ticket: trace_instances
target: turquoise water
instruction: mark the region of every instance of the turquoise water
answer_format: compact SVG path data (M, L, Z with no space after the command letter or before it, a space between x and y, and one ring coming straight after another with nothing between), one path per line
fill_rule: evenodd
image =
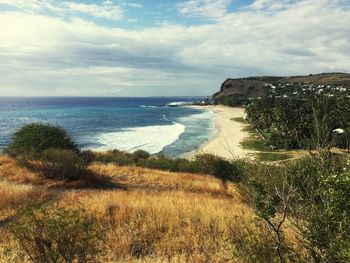
M141 148L153 154L162 153L167 156L176 156L194 149L204 143L215 132L214 121L214 113L210 111L195 109L187 107L172 107L178 104L191 102L202 98L195 97L175 98L92 98L88 97L80 98L74 97L30 98L0 97L0 150L9 143L14 132L23 125L35 122L49 123L61 126L67 130L83 149L104 150L117 149L131 152Z

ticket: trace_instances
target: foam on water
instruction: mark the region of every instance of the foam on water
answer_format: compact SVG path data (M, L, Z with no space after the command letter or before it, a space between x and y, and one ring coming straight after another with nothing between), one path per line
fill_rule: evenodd
M167 104L166 106L174 106L172 107L177 106L184 106L190 104L189 102L183 101L179 101L177 102L172 102Z
M210 137L214 135L216 131L215 124L215 119L216 113L212 111L204 110L203 112L191 114L191 115L176 118L176 122L183 124L186 128L185 132L181 135L179 139L172 144L165 147L163 151L165 155L173 157L179 156L185 152L189 152L193 150L198 148L206 142Z
M178 118L177 121L181 123L186 122L192 121L193 122L200 120L213 120L215 117L216 113L210 110L207 110L201 113L192 114L190 115ZM215 127L215 123L213 122L212 121L212 126Z
M116 132L104 133L100 135L96 138L98 142L101 146L94 149L100 151L116 149L129 152L133 152L140 149L147 151L152 154L158 153L162 151L164 147L173 143L178 140L180 136L185 130L185 126L174 121L171 125L162 125L139 127L129 128Z
M158 108L161 106L149 105L142 105L139 107L144 108Z

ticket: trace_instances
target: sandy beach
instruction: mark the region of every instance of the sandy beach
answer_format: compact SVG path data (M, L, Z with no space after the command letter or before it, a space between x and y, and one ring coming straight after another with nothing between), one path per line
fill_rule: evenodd
M208 153L217 155L229 159L246 157L251 151L243 149L240 144L245 138L249 136L248 132L244 131L243 132L244 124L236 121L230 120L233 118L242 117L244 113L244 108L236 108L221 106L190 106L192 107L196 107L200 109L204 109L203 108L214 111L216 114L216 118L215 123L217 130L216 134L206 143L198 149L184 154L180 156L186 158L191 158L195 155L201 153Z

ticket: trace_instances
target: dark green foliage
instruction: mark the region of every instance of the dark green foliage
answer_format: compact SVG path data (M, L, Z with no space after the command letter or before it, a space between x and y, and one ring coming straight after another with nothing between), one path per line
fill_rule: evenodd
M252 201L258 216L265 221L267 226L273 234L275 239L275 252L278 256L280 263L286 262L286 258L290 257L288 249L286 246L284 236L283 226L291 210L291 203L294 192L294 188L292 184L287 184L286 179L288 178L283 171L280 175L280 182L273 187L264 181L253 179L249 180L248 183L252 196ZM269 179L272 179L275 175L271 174ZM275 171L272 170L267 173L272 173Z
M84 152L83 155L84 156L90 160L90 162L92 161L104 163L115 163L119 165L134 165L135 161L132 154L116 150L111 150L113 151L101 152Z
M249 98L247 96L241 95L232 95L228 96L219 96L214 98L214 103L216 104L220 104L232 107L239 107L243 105L248 105L250 102Z
M104 153L86 151L82 153L84 159L89 162L115 163L119 165L133 165L146 168L164 170L166 171L177 172L200 173L212 175L226 181L229 180L235 181L240 179L240 173L236 162L227 160L214 155L206 154L196 156L194 160L191 160L179 158L168 158L163 156L157 157L150 157L148 153L143 151L139 151L132 154L123 152L116 150L115 150Z
M267 141L257 137L258 136L254 135L250 137L241 142L242 147L246 149L251 149L249 150L268 152L273 151L272 147L270 145L269 146Z
M39 172L44 176L48 178L71 179L77 179L83 174L86 168L86 164L84 160L80 155L80 151L77 145L67 133L64 129L47 124L34 123L23 127L15 133L10 144L6 147L5 152L16 159L19 164Z
M283 228L279 225L284 223L284 215L298 228L303 237L306 247L310 252L310 256L317 262L330 262L338 263L349 262L350 256L350 175L349 168L346 164L348 157L346 156L333 154L328 151L323 151L297 160L284 163L277 166L259 163L246 162L243 166L243 180L242 189L250 199L255 208L257 213L267 224L276 237L276 244L280 244L277 248L281 259L285 258L289 252L284 241Z
M212 175L221 179L224 181L235 181L239 180L240 176L238 168L236 167L234 163L220 157L214 155L208 154L200 154L202 155L197 155L195 158L195 162L196 162L200 172Z
M322 97L313 95L307 96L302 97L297 97L279 98L272 96L254 100L246 109L249 121L257 128L267 134L267 143L280 148L290 149L297 148L311 149L321 148L325 148L329 146L335 146L345 148L349 147L350 135L348 132L350 125L350 102L349 98L343 97ZM338 128L344 129L345 133L340 136L331 131Z
M93 151L89 150L84 150L86 151L82 151L80 155L82 157L86 164L89 164L95 161L96 157L95 158L96 154Z
M133 153L133 157L136 163L137 162L140 160L146 159L150 158L150 154L146 151L142 150L138 150Z
M54 263L93 262L97 262L99 257L103 251L101 249L101 244L104 239L104 231L99 226L95 217L84 215L82 210L69 210L61 208L50 208L46 207L38 208L33 207L25 209L20 218L14 222L10 224L9 228L12 233L22 248L34 263Z
M231 118L231 120L237 122L241 123L245 123L245 119L242 117L238 117L234 118Z
M47 124L33 123L25 126L18 130L14 135L10 144L6 147L5 152L11 156L15 157L27 154L32 154L39 153L47 149L51 148L55 148L68 149L74 151L79 152L77 145L67 133L64 129L54 126Z
M196 163L186 159L177 158L175 159L163 157L159 157L161 158L152 158L145 160L140 160L137 164L137 166L153 169L157 169L162 170L174 172L183 172L196 173L198 172L198 168L196 164Z
M276 195L270 195L263 185L263 184L253 180L251 184L254 190L253 193L254 193L254 197L253 202L256 208L258 215L262 218L268 220L271 218L276 216L276 212L277 212L276 208L280 203L281 202L280 198Z
M306 238L313 249L316 258L325 262L339 262L341 263L350 262L350 167L346 166L343 171L326 174L322 174L319 178L319 186L316 191L318 202L315 202L310 208L310 213L306 213L306 220L307 224L304 233Z
M65 180L68 179L77 179L85 173L86 169L86 164L83 158L75 152L71 150L51 148L43 151L39 156L39 161L38 161L32 165L44 176L48 178L53 178Z

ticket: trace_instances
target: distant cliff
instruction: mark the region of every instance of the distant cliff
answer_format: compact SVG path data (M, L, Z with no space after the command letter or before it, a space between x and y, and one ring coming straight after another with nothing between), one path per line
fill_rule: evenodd
M224 81L221 86L219 91L213 95L213 101L222 104L232 104L233 106L244 103L250 98L261 97L267 94L268 90L272 87L290 85L322 85L341 86L350 89L350 74L346 73L325 73L321 74L317 74L313 75L284 77L269 76L253 77L232 79L230 78Z

